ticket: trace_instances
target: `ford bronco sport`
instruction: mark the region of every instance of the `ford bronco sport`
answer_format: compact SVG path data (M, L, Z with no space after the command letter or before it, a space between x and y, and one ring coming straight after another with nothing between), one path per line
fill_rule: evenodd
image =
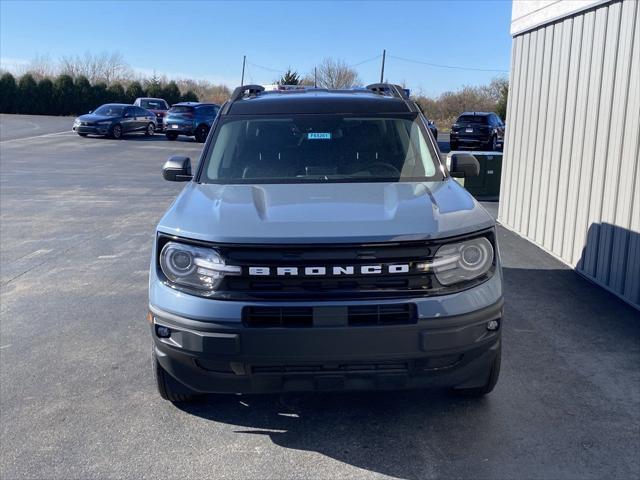
M150 271L148 318L153 338L153 366L160 396L173 402L188 401L198 394L448 387L468 395L481 396L491 391L497 382L501 358L502 279L494 220L454 178L478 174L478 162L468 153L455 154L447 170L424 116L398 85L376 83L364 89L345 90L307 89L267 92L260 86L243 86L236 89L215 120L194 171L188 157L171 157L162 170L165 180L188 182L157 226Z

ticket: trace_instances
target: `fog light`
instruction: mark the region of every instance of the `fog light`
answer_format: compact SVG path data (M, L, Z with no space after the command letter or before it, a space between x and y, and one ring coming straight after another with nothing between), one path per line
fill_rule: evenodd
M167 327L159 325L157 325L156 328L156 333L159 338L169 338L171 335L171 330Z
M499 327L499 321L497 320L492 320L488 322L486 326L487 330L492 331L494 331L498 329Z

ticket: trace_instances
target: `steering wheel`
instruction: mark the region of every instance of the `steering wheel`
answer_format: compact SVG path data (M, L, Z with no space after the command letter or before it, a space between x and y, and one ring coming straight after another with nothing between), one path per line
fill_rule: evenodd
M362 173L367 172L373 175L382 177L387 176L400 177L401 173L396 167L388 163L382 162L375 162L365 166L362 170L356 173ZM384 175L384 173L391 173L391 175Z

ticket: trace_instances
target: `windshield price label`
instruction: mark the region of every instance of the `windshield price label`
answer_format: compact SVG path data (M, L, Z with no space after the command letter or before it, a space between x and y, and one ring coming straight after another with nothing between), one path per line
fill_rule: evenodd
M325 132L309 132L307 136L308 140L330 140L331 138L331 133Z

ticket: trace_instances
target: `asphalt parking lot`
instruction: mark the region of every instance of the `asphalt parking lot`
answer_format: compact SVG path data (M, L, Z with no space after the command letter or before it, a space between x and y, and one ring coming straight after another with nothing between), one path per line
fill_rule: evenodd
M442 392L409 392L211 397L192 406L175 406L159 398L151 375L149 330L145 319L148 269L154 225L183 185L162 181L159 169L167 156L184 153L196 161L202 146L190 140L167 142L162 135L115 140L79 137L69 131L70 119L4 116L0 117L0 362L1 478L341 478L636 478L640 477L640 313L584 279L530 243L500 227L499 238L504 269L506 301L502 374L494 393L480 401L456 398ZM30 123L37 126L30 131L18 126ZM498 205L486 204L494 214Z

